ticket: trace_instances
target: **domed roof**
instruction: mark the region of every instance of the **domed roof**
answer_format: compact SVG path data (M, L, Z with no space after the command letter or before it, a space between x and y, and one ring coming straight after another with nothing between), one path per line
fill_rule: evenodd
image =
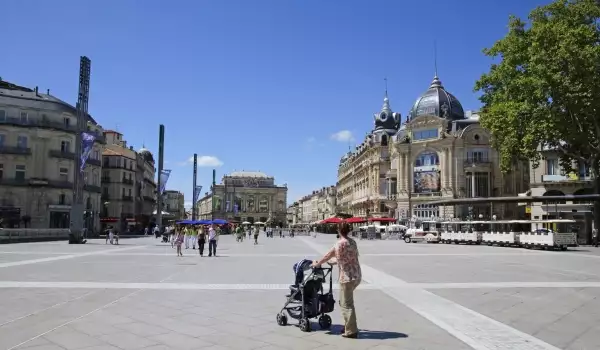
M154 160L153 155L149 150L144 147L143 146L140 150L139 148L138 154L142 155L143 156L145 161L152 163L154 163Z
M410 112L410 120L422 116L434 116L451 120L464 119L465 114L462 106L456 97L450 93L446 91L437 75L436 74L428 90L418 98Z
M400 122L401 114L392 112L389 102L389 99L386 91L381 112L374 114L374 120L375 126L374 131L384 131L391 135L395 133L398 128Z

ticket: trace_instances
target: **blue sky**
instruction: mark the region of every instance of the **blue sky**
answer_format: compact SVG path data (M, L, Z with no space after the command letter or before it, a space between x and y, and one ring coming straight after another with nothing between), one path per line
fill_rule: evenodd
M438 72L446 88L458 97L465 109L477 109L480 104L472 89L476 79L489 68L491 61L480 52L506 33L509 14L525 17L531 9L548 1L520 0L458 0L454 1L346 0L220 0L206 1L112 0L92 1L70 0L41 1L3 0L1 8L4 33L1 40L0 75L4 80L31 87L35 86L73 104L77 98L79 57L86 54L93 61L89 111L107 129L118 129L136 149L144 145L158 155L158 124L166 125L165 168L173 169L167 188L184 191L188 203L192 193L192 167L188 159L196 152L203 166L198 168L198 182L206 189L210 186L212 165L217 165L217 178L234 170L263 171L289 186L288 203L316 188L336 183L337 163L341 156L373 127L373 114L381 108L386 76L392 109L405 116L417 97L428 88L434 73L434 41L437 45Z

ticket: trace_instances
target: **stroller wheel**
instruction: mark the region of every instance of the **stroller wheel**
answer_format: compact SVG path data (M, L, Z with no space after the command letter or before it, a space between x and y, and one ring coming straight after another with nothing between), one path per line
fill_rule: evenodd
M304 332L310 332L311 330L311 326L310 322L308 318L303 318L302 320L301 318L299 325L300 329Z
M319 326L320 324L321 329L330 329L330 328L332 324L332 320L330 316L326 314L320 316L318 320Z
M287 317L284 315L280 313L278 313L276 318L277 322L278 325L282 326L286 326L287 324Z

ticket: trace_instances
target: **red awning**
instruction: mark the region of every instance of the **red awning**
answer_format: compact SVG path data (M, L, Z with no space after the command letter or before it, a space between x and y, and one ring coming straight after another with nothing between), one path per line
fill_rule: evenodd
M321 221L320 224L338 224L343 222L344 220L341 219L337 217L332 217Z
M369 218L369 222L396 222L396 219L387 217L383 217L379 218Z
M363 223L368 221L364 218L358 217L352 217L347 219L346 218L345 222L350 223Z

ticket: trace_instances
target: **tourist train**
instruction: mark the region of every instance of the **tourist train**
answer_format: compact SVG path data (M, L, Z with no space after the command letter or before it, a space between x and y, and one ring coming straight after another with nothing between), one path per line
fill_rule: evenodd
M565 250L569 247L577 246L577 232L566 232L565 226L575 224L576 220L562 219L554 219L550 220L523 220L463 221L422 221L420 227L409 228L402 237L406 243L413 243L423 241L430 243L481 244L504 246L511 246L527 248L559 249Z

